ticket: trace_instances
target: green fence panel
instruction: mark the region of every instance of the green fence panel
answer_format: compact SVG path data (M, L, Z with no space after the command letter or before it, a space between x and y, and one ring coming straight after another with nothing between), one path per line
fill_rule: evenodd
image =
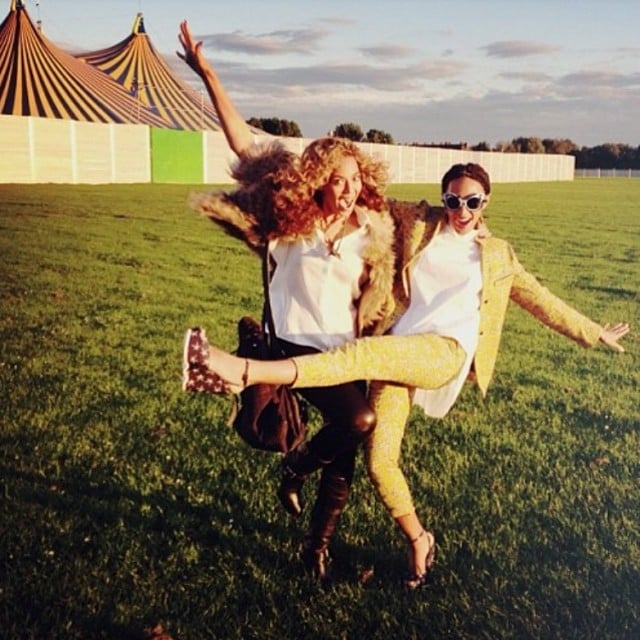
M151 128L151 178L153 183L203 183L203 147L202 132Z

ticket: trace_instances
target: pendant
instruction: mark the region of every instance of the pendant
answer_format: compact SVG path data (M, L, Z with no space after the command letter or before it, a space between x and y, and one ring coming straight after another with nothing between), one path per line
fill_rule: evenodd
M329 256L332 256L340 259L341 257L339 250L339 245L340 245L339 241L337 242L331 241L327 241L326 244Z

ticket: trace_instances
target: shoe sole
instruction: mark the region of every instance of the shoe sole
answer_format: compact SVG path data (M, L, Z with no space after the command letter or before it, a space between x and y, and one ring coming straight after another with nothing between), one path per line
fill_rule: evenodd
M182 383L182 391L185 392L187 391L187 386L189 379L189 371L188 354L189 346L191 335L191 329L188 329L185 334L183 345L183 360Z
M189 349L192 336L194 332L194 328L189 328L185 334L183 346L183 366L182 385L182 389L184 392L189 391L187 387L190 379L189 375L190 371L189 354ZM200 330L201 334L202 332L201 328Z

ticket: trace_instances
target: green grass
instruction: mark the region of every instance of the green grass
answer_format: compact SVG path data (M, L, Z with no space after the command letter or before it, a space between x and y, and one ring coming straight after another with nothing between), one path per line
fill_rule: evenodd
M495 378L486 401L470 386L444 421L427 420L415 411L407 431L402 458L421 514L439 538L439 555L432 585L417 593L406 593L400 584L406 561L403 541L371 489L360 461L353 495L333 546L339 580L326 590L308 583L294 555L305 525L288 520L276 501L278 457L246 448L226 425L230 399L185 396L180 390L181 340L190 324L204 324L212 340L231 349L235 346L235 321L244 313L260 313L259 263L246 249L185 208L189 187L153 185L122 186L0 185L0 635L4 638L137 638L159 622L175 640L214 638L594 638L628 639L640 637L640 477L638 337L629 335L625 354L583 349L547 330L516 307L509 312ZM640 180L615 179L556 183L495 185L488 223L493 233L510 239L524 265L555 292L598 321L638 320L640 273ZM393 186L395 197L437 199L437 186ZM373 580L360 585L358 573L373 567Z

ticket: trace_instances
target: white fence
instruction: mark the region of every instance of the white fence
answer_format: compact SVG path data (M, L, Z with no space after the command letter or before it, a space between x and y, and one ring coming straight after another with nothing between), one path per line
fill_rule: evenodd
M150 163L149 130L148 126L119 124L96 124L66 120L13 116L0 116L0 183L129 183L150 181Z
M575 178L640 178L640 170L624 169L601 169L575 169Z
M573 180L575 160L574 156L545 154L527 154L492 152L481 152L440 148L422 147L368 143L358 143L365 151L386 161L390 168L391 183L439 184L443 174L455 163L475 162L481 164L489 173L493 183ZM283 140L287 147L300 153L310 139L287 138Z
M102 124L19 116L0 116L0 183L135 183L151 181L151 156L149 127L142 125ZM385 160L390 167L391 183L417 183L438 184L442 175L452 164L460 162L476 162L482 164L490 174L493 182L518 182L574 180L574 157L562 155L464 151L460 150L360 143L364 150ZM222 133L205 131L202 142L202 183L211 184L230 183L229 166L234 157ZM283 143L299 153L310 140L284 137Z

